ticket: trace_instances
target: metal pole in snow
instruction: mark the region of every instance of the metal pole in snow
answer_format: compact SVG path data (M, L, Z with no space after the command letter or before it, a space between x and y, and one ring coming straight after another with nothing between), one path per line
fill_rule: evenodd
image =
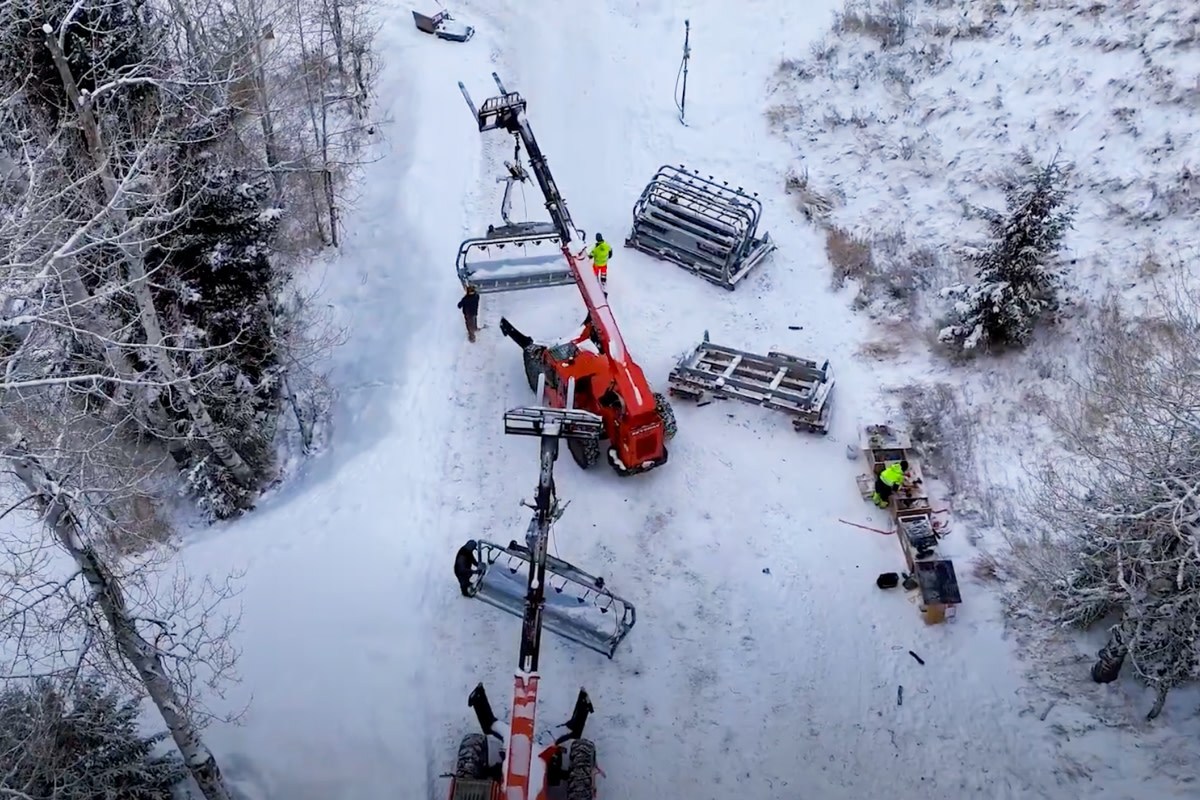
M686 125L685 117L686 95L688 68L688 62L690 54L690 20L685 20L685 40L682 67L682 74L683 82L681 99L679 103L680 119L681 124Z

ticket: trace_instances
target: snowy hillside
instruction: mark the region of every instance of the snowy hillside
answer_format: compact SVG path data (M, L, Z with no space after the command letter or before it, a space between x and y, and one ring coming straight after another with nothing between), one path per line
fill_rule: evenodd
M240 702L254 698L245 726L211 733L224 768L250 798L443 798L457 741L475 725L465 698L479 680L506 714L520 622L459 595L450 568L455 550L472 536L504 542L521 534L536 476L536 445L503 433L503 411L531 401L517 348L496 331L502 314L543 342L575 332L584 308L573 286L484 297L480 342L466 343L452 263L460 241L499 221L500 176L512 142L500 133L478 134L455 82L485 97L493 70L529 100L528 117L578 224L615 242L625 237L636 196L660 164L684 164L760 193L777 253L734 292L724 292L664 262L618 248L609 271L610 301L628 347L656 389L706 330L720 344L831 360L838 381L833 428L826 438L796 434L785 417L747 406L676 404L679 427L667 466L633 479L559 460L557 492L570 503L553 543L554 552L599 575L638 607L638 624L612 661L546 636L539 718L544 728L564 720L581 684L597 706L588 730L600 750L601 798L868 798L902 791L928 798L1188 798L1197 768L1165 724L1148 734L1091 717L1087 703L1034 686L1007 635L993 587L972 578L973 538L961 519L943 548L958 563L965 602L953 624L928 628L904 593L878 591L874 577L903 565L895 538L839 523L885 527L885 514L860 500L847 450L864 424L892 416L886 388L929 380L924 340L904 358L862 356L881 330L831 286L824 229L802 217L784 179L800 158L812 190L832 199L831 220L855 233L903 230L909 246L946 251L982 233L962 219L961 202L999 203L991 187L1022 146L1049 158L1058 147L1076 164L1083 214L1069 241L1083 284L1117 277L1146 250L1183 240L1196 186L1182 168L1193 149L1186 123L1195 51L1147 38L1131 47L1123 31L1184 31L1180 24L1149 26L1168 2L1080 15L1067 8L1038 15L918 7L903 44L883 52L868 34L828 34L837 2L808 3L610 0L580 4L472 1L452 9L478 31L465 46L418 34L406 6L388 9L379 40L387 59L380 100L391 114L381 161L369 171L344 257L325 274L326 298L355 332L335 366L341 401L329 452L244 522L198 536L186 555L194 569L245 568ZM692 23L687 128L678 124L672 98L685 18ZM1113 113L1113 92L1146 96L1127 113ZM544 218L532 186L514 215ZM1099 140L1120 151L1116 160L1095 158ZM896 322L882 336L923 336Z
M867 239L902 233L909 249L958 249L982 235L982 223L969 216L970 206L1003 206L999 188L1023 160L1073 164L1072 199L1080 208L1070 242L1074 280L1085 294L1108 287L1129 288L1194 239L1192 227L1200 206L1200 176L1197 172L1195 111L1200 101L1200 62L1196 59L1200 14L1193 3L1170 0L1130 3L957 3L906 3L903 16L882 3L850 3L835 30L813 45L810 54L799 53L781 62L772 88L769 118L794 147L800 174L807 174L809 188L833 201L832 221Z

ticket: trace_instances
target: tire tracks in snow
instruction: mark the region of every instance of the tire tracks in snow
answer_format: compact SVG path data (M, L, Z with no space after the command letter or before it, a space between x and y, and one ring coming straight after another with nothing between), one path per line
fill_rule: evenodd
M895 565L895 541L855 542L826 515L837 509L862 507L841 464L845 444L801 438L782 419L754 409L716 406L680 410L681 431L664 470L622 482L603 470L582 474L565 458L557 471L561 494L572 502L555 538L569 560L598 573L611 562L611 585L639 608L639 623L612 663L545 637L542 719L553 723L568 711L572 686L587 685L598 708L591 734L610 774L602 790L610 800L689 792L703 796L843 796L834 786L852 787L855 798L892 792L897 782L921 787L926 798L1017 792L1012 776L984 775L980 765L1010 763L1012 751L1036 756L1007 724L1002 694L965 710L939 703L934 676L954 687L954 651L923 627L908 604L881 605L869 576L876 563ZM734 346L848 360L865 324L853 318L813 331L830 302L818 236L799 225L779 189L788 155L766 136L760 98L773 63L764 56L761 93L736 57L710 35L702 64L700 35L693 40L691 129L677 125L671 100L683 13L654 2L577 6L540 3L475 6L480 37L490 45L492 69L531 102L529 117L578 224L615 241L628 224L628 207L660 163L684 163L762 192L770 230L781 251L731 297L674 268L622 249L614 259L611 297L628 343L654 384L701 333L671 319L671 308L709 308L704 325L726 333ZM499 398L508 406L528 401L515 348L498 341L491 361L478 349L457 369L455 398L467 413L487 414L448 437L462 460L447 464L446 498L464 498L461 526L502 528L493 539L519 538L525 519L510 533L507 515L488 512L528 495L536 459L528 442L501 434ZM429 602L447 621L435 647L439 680L468 687L476 675L493 687L498 712L507 713L505 665L512 664L519 622L487 607L459 608L448 562L458 543L441 534L446 551L431 574ZM578 324L567 290L543 290L484 301L486 309L502 309L531 335L557 338ZM733 19L715 2L690 10L695 28L735 42L780 4L759 2ZM447 755L472 722L459 688L432 688L429 714ZM909 656L886 649L909 639L930 642L928 675L913 677ZM845 396L834 435L853 436L853 399ZM497 169L504 135L489 133L481 153ZM793 316L807 330L794 336L759 321ZM935 764L943 751L966 740L975 750L954 750L957 765ZM485 71L463 76L472 92L489 91ZM635 59L649 70L635 86L622 71ZM487 204L474 210L481 227L497 215ZM895 706L896 683L908 684L905 706ZM712 150L713 130L720 130L729 147ZM739 511L751 496L759 501L757 515ZM756 435L769 441L755 449L745 440ZM846 385L870 385L859 374ZM484 167L481 186L495 180Z

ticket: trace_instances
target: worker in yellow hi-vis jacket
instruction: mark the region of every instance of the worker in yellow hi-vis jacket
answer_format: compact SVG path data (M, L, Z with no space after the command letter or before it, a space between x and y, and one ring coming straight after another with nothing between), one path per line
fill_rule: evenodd
M881 508L887 508L892 494L903 486L909 466L907 460L902 460L898 463L892 463L882 470L876 478L874 492L871 498L875 504Z
M594 247L589 251L588 255L592 260L594 273L601 283L606 292L606 288L608 260L612 252L612 248L603 238L602 234L598 233L595 235L596 243Z

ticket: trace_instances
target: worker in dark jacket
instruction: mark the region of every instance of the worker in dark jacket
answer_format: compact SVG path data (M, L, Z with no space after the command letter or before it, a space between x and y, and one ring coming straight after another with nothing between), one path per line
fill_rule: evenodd
M880 472L875 481L874 493L871 498L879 508L887 508L889 504L891 495L903 485L909 465L905 459L899 462L891 464Z
M470 342L475 342L476 333L478 329L477 319L479 302L479 296L474 287L468 284L464 295L457 304L459 309L461 309L463 314L468 336Z
M476 540L468 540L457 552L454 565L454 572L460 586L463 597L472 597L471 587L471 580L478 571L478 561L475 554L477 544Z

